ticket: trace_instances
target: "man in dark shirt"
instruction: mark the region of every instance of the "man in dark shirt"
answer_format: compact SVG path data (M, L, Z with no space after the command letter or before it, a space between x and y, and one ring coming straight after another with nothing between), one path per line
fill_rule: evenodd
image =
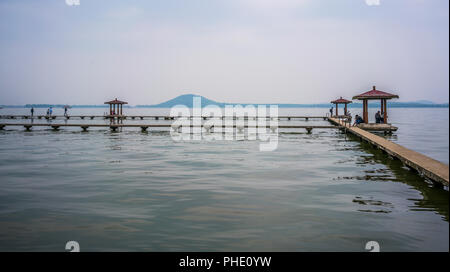
M376 124L377 123L381 123L382 118L381 115L380 111L378 111L375 115Z

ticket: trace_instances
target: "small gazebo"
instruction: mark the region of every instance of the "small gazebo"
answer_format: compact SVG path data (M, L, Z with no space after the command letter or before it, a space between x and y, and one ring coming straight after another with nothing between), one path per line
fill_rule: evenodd
M347 104L352 103L352 101L344 99L341 96L340 99L338 99L330 102L333 104L335 104L335 108L336 116L339 116L338 111L338 106L339 104L343 104L345 105L344 108L344 115L347 115Z
M377 91L376 86L373 86L373 89L371 90L361 94L353 97L352 99L356 99L364 101L363 102L363 115L364 123L368 124L368 100L375 100L380 99L381 101L381 113L384 118L384 123L387 124L388 117L387 112L387 100L390 99L395 98L399 98L399 96L397 95L378 90Z
M110 112L109 110L109 115L112 116L122 116L123 114L123 106L124 104L128 104L127 102L121 101L116 98L114 100L107 102L103 103L105 104L109 104Z

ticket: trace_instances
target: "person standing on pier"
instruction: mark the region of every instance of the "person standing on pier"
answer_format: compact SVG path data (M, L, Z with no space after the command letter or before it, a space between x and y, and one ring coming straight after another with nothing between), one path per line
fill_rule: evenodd
M34 115L34 107L32 107L30 111L31 115L32 118Z
M67 109L69 108L65 107L64 108L64 116L67 117Z
M49 115L52 116L52 107L50 107L49 110Z
M380 111L378 111L375 115L376 124L377 123L381 123L382 121L382 119Z
M334 116L333 115L333 107L331 107L329 111L330 111L330 117Z

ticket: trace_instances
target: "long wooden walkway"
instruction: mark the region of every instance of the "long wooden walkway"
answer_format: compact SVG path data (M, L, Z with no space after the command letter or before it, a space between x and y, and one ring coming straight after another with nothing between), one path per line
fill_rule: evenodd
M343 128L348 132L368 142L392 156L399 159L407 166L414 169L429 179L442 184L445 186L449 186L449 166L422 154L404 147L385 139L385 138L378 136L357 127L352 126L334 118L327 118L330 122Z
M30 131L32 127L44 127L53 128L54 130L58 130L62 127L79 127L86 131L90 127L94 127L109 128L114 131L120 128L141 128L142 131L147 131L148 128L171 128L180 132L182 127L180 124L113 124L66 124L50 123L46 124L40 123L0 123L0 130L1 130L8 126L15 126L13 127L21 126ZM276 130L277 128L284 129L306 129L309 134L313 129L335 129L340 127L333 125L317 125L313 126L301 125L279 125L275 127L262 126L254 125L256 126L241 125L243 126L238 125L228 126L223 125L219 126L203 126L205 125L195 126L191 125L188 127L204 127L208 131L212 128L216 127L227 128L235 128L240 130L251 127L251 128L266 127L272 130Z
M103 115L70 115L66 116L62 115L53 115L49 116L45 115L36 115L32 117L29 115L0 115L0 119L62 119L97 119L95 118L106 119L115 118L127 120L133 120L138 119L142 120L146 119L163 120L173 120L177 118L172 116L162 115L121 115L117 116ZM327 116L278 116L278 119L292 120L296 119L300 119L308 121L310 119L316 119L327 120ZM237 118L230 116L222 116L221 119L228 118ZM201 116L202 119L207 119L212 118L205 116ZM264 118L268 119L273 117L267 116L269 117L255 117L258 118ZM254 118L245 116L243 119ZM191 119L194 117L190 116L189 118Z

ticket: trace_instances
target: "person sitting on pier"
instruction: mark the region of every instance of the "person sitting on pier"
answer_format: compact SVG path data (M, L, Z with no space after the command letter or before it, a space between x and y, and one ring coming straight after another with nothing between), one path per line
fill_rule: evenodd
M361 116L357 115L355 115L355 121L353 125L354 126L358 125L364 122L363 118Z
M382 123L382 119L380 111L378 111L375 115L376 124L377 123Z

